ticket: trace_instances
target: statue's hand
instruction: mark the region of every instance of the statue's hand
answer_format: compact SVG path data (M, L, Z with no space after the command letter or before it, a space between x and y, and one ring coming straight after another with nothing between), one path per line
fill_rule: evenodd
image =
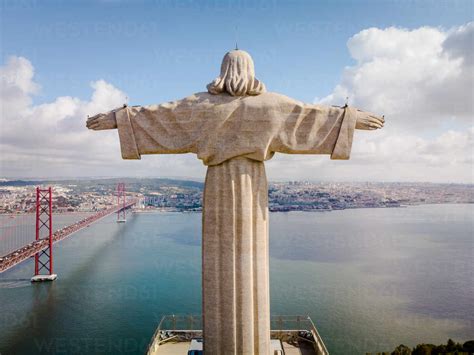
M383 116L381 117L369 112L365 112L358 110L357 113L357 117L356 124L355 128L361 130L372 130L381 129L384 125L385 120Z
M97 130L117 129L117 123L114 110L110 112L105 114L98 114L94 116L87 119L87 121L86 125L88 129Z

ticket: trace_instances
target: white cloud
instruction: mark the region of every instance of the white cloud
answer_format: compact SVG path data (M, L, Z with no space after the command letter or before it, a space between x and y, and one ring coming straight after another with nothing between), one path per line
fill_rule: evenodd
M64 96L56 98L53 102L36 105L32 105L32 97L39 92L40 87L34 80L34 66L24 57L10 57L6 65L0 68L1 106L0 137L0 175L14 177L109 176L172 175L190 165L189 157L172 162L163 157L156 159L145 159L141 162L125 161L121 159L117 131L92 132L85 128L86 116L106 111L121 106L126 100L126 94L103 80L96 81L90 84L93 90L90 100L84 101L74 97ZM195 172L203 173L199 169L199 164L195 162Z
M348 96L351 106L386 115L386 127L380 132L356 132L351 161L336 167L337 162L324 164L324 168L329 170L329 174L347 179L351 176L360 176L359 180L368 179L472 182L473 130L474 75L473 58L473 49L474 22L449 30L427 27L410 30L392 27L385 29L372 28L361 31L348 40L347 46L356 63L344 69L341 80L332 93L319 102L326 104L342 104Z
M472 61L474 22L464 26L446 31L429 27L424 27L413 30L409 30L391 27L386 29L371 28L362 31L350 38L347 44L352 57L356 60L356 64L345 69L340 84L335 88L333 93L322 100L323 103L344 102L346 96L350 97L350 102L371 111L383 113L390 117L391 121L397 128L422 127L426 124L438 124L450 117L462 123L472 119L473 105L473 81L474 75Z
M30 62L24 58L18 57L11 57L5 66L0 68L0 93L2 112L6 112L12 109L26 109L31 103L31 95L36 93L39 89L39 86L33 82L34 70ZM18 114L23 114L23 111L19 111Z

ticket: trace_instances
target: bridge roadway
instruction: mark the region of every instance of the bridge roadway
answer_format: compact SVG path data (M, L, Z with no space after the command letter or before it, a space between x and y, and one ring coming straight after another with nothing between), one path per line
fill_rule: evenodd
M49 238L36 240L4 256L0 258L0 273L1 273L26 260L42 250L47 248L49 244ZM126 209L137 203L136 199L126 203L125 206L115 207L102 210L93 215L86 218L73 224L63 228L53 233L53 244L66 238L80 230L105 217L120 210Z

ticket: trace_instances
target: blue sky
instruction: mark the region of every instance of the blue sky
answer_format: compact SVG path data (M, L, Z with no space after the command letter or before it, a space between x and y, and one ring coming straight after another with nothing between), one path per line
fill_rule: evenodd
M248 50L255 62L257 76L269 89L304 101L342 105L348 96L350 105L387 116L384 130L373 132L356 132L350 161L334 162L326 156L292 156L278 154L266 164L269 178L277 180L302 180L473 182L474 116L473 108L474 84L474 2L469 0L435 1L395 0L345 1L271 1L256 0L198 1L184 0L122 1L118 0L80 1L0 0L1 37L0 48L0 177L151 176L190 177L203 178L206 169L193 155L169 156L146 156L139 162L122 161L116 132L91 132L84 127L87 115L104 112L122 105L126 101L133 105L148 105L182 98L205 89L206 85L218 75L222 57L238 43L240 49Z
M35 67L36 79L42 86L41 94L34 98L37 103L51 100L58 96L68 95L86 99L90 94L89 82L99 79L104 79L127 93L131 104L149 104L186 96L190 93L204 90L204 85L216 76L223 54L233 46L237 35L239 47L250 52L255 60L257 74L271 91L281 92L305 101L328 95L339 80L343 67L353 63L346 47L346 40L363 29L371 27L383 28L393 26L412 28L430 26L447 28L468 22L472 17L472 1L288 1L177 1L167 0L145 1L53 1L21 0L15 5L13 1L2 1L2 63L11 55L20 55L29 59Z

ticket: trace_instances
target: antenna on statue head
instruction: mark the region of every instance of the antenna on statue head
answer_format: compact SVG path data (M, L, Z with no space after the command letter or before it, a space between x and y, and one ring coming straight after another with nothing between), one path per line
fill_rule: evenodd
M125 103L123 104L123 108L124 108L128 106L127 101L128 103L128 97L125 98Z
M349 97L347 96L346 98L345 105L343 106L348 107L348 105Z
M234 29L235 31L234 30L235 40L235 50L238 50L238 25L236 25Z

